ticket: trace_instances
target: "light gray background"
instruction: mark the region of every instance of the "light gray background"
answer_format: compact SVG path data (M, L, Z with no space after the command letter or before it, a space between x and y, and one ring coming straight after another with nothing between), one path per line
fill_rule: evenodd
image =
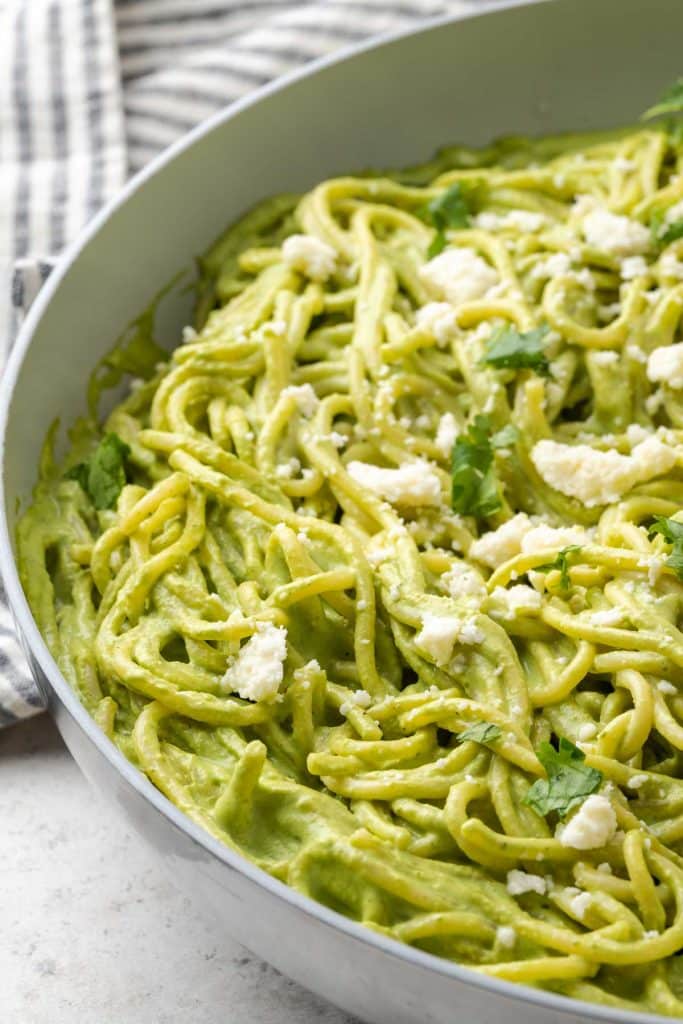
M26 1024L245 1024L353 1024L350 1017L314 997L222 935L177 891L139 838L126 832L81 775L48 716L42 716L0 733L0 1012L3 1023Z

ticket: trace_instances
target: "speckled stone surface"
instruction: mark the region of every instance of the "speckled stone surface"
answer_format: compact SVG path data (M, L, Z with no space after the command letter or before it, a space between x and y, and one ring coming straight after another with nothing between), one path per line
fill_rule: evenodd
M49 719L44 716L0 733L0 969L2 1021L24 1024L242 1024L353 1024L351 1018L301 989L235 943L228 944L161 873L150 851L115 819L81 775Z

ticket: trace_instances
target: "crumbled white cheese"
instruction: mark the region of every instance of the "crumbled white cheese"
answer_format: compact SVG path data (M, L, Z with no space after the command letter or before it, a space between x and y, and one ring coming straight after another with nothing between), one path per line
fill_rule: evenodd
M638 789L644 785L648 782L649 778L647 774L636 774L629 779L627 784L629 788L634 789Z
M271 623L263 623L241 648L235 659L223 676L222 685L228 691L235 692L244 699L271 702L276 696L284 674L283 666L287 655L287 630L283 627L276 627Z
M591 893L579 890L575 887L568 887L563 891L570 897L568 903L570 911L577 919L582 920L592 901Z
M367 560L372 567L376 569L385 561L391 559L394 553L392 548L376 544L370 546L366 553Z
M460 628L458 634L458 639L461 643L469 645L477 645L482 643L485 638L485 634L476 624L475 619L469 619L464 622Z
M370 706L372 702L371 696L366 690L360 689L351 692L340 706L339 710L341 714L345 716L355 707L366 708Z
M643 441L647 440L648 437L652 436L650 432L637 423L632 423L628 425L625 433L628 441L632 448Z
M300 460L294 457L285 462L278 465L275 470L275 476L280 479L287 479L291 478L299 473L301 469L301 465Z
M599 319L603 322L608 322L619 316L623 310L620 302L616 300L616 302L604 304L599 304L597 307L597 314Z
M337 254L334 248L325 242L313 236L300 234L296 234L287 238L282 245L282 255L285 263L293 269L299 271L313 280L322 282L328 279L336 270Z
M521 552L525 554L531 554L537 551L551 548L560 550L566 547L576 545L582 545L588 542L590 538L586 530L581 526L563 527L552 527L545 524L533 525L524 535L521 540Z
M578 730L578 739L583 742L590 741L596 734L599 728L594 723L588 722L581 725Z
M590 616L590 624L599 627L607 627L616 626L623 622L626 613L623 609L616 607L593 612Z
M324 435L320 435L315 439L318 441L329 441L335 448L340 449L344 448L350 439L346 434L333 430L328 434Z
M650 248L651 238L649 229L642 224L625 216L612 213L606 209L598 207L592 210L582 219L582 231L588 245L596 249L622 258L644 253Z
M617 156L613 161L613 167L618 171L624 173L628 173L636 169L637 165L635 161L622 156Z
M619 354L613 350L602 350L594 353L592 358L594 363L600 366L607 366L615 364L619 358Z
M445 665L451 658L456 640L458 637L461 625L458 619L452 616L447 616L425 613L422 618L422 626L420 630L415 636L415 643L418 648L433 658L437 665Z
M486 595L486 586L477 572L464 562L455 562L446 573L442 575L441 582L446 588L450 596L456 599L475 599L479 604Z
M537 212L522 210L512 210L502 215L491 212L483 212L474 217L474 225L481 230L494 232L501 229L512 228L524 232L533 233L539 231L547 222L546 216Z
M183 327L182 332L182 340L183 344L188 344L193 342L197 340L199 336L197 332L193 327L188 325Z
M490 338L493 331L493 327L491 323L485 320L478 323L478 324L474 331L469 335L468 340L469 344L477 344L485 341Z
M657 683L657 690L661 693L667 695L678 695L678 690L675 685L665 680L662 680Z
M548 278L548 279L568 274L571 268L571 260L568 254L561 252L557 252L537 262L533 267L530 273L531 279L539 280Z
M447 249L419 268L420 280L439 298L445 298L455 305L482 298L499 280L497 272L473 249L466 247Z
M647 273L648 267L646 262L642 256L632 256L624 259L621 264L620 273L623 280L631 280Z
M601 873L608 875L613 874L611 866L608 862L603 862L598 864L596 870Z
M349 462L345 468L354 481L377 496L393 504L412 506L440 505L441 489L439 476L432 465L426 461L421 459L413 462L407 462L395 469L389 469L358 461Z
M572 446L546 439L538 442L532 450L531 457L535 467L547 484L564 494L576 498L589 508L618 501L621 495L637 484L667 472L672 468L676 461L675 452L655 437L651 437L634 448L630 455L623 455L614 450L600 451L583 444Z
M626 345L624 350L626 355L635 362L639 362L644 364L647 363L648 355L641 347L634 343L630 343Z
M313 388L309 383L297 386L293 385L284 388L281 392L281 397L289 397L293 398L299 410L305 417L310 418L316 410L319 401Z
M668 226L678 221L683 219L683 200L679 200L678 202L669 207L664 216L664 223Z
M661 257L659 263L659 268L662 276L670 277L679 280L683 280L683 264L673 252L666 252Z
M415 316L416 325L435 339L439 347L445 347L457 331L457 316L453 306L445 302L430 302L418 309Z
M531 892L535 892L541 895L545 895L547 888L547 884L545 879L541 876L527 873L517 869L513 869L507 872L507 889L510 895L515 896Z
M592 273L588 267L584 267L577 271L570 271L570 276L587 290L592 292L595 288L595 280Z
M617 828L617 820L615 812L609 800L603 794L593 794L586 799L566 824L559 826L556 835L563 846L581 850L595 849L605 846L615 835Z
M450 457L455 441L458 435L458 426L453 414L449 412L445 412L440 418L435 439L435 444L446 458Z
M513 948L517 939L517 934L514 928L510 926L499 926L496 930L496 939L499 945L504 948Z
M653 382L661 382L672 388L677 389L683 388L683 341L682 342L656 348L650 353L647 364L647 378Z
M637 567L647 571L649 585L653 587L658 583L665 566L665 560L656 556L644 556L638 559Z
M474 541L469 550L469 556L490 567L494 568L513 557L520 552L524 536L534 527L527 514L519 513L504 523L494 531L490 531Z
M501 617L508 619L513 619L526 613L533 614L539 611L542 605L542 595L530 587L523 584L518 584L507 589L503 587L496 587L491 594L492 600L500 602L506 608Z

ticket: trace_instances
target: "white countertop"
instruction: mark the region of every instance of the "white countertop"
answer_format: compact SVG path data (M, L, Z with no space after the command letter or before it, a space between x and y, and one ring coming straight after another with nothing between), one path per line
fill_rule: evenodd
M125 830L84 780L48 717L42 716L0 733L0 967L2 1019L20 1024L245 1024L353 1024L349 1017L300 988L233 942L227 943L215 927L196 912L190 900L175 890L139 838Z

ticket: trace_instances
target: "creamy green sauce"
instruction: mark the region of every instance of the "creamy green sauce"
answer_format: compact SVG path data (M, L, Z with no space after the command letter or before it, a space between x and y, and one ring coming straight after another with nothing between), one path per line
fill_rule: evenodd
M683 349L680 326L683 303L683 149L662 130L628 130L596 136L505 140L480 151L449 147L433 163L396 175L332 179L306 195L268 200L227 232L201 261L197 321L169 359L153 341L153 311L146 312L96 371L90 391L91 420L75 425L65 464L55 465L48 440L32 505L18 524L21 575L36 620L64 675L113 743L183 811L222 841L289 885L377 931L485 973L600 1003L681 1016L680 950L683 945L683 634L679 631L683 572ZM126 379L131 388L103 425L95 422L99 392Z

